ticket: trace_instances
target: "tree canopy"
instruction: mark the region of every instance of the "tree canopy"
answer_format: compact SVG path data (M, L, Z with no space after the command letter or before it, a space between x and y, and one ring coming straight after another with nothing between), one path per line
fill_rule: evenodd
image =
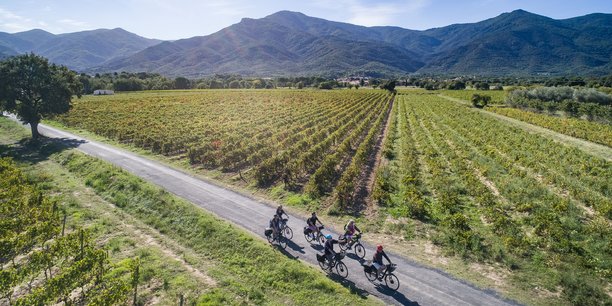
M0 110L15 113L19 119L31 125L32 139L38 139L39 135L37 128L41 120L46 117L67 112L70 108L72 96L76 95L80 97L82 85L75 73L64 66L50 64L46 58L33 54L25 54L6 59L0 63Z

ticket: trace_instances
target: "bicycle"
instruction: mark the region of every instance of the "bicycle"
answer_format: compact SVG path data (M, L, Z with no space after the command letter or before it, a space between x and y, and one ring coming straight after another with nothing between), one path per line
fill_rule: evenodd
M341 277L345 279L348 275L348 269L346 265L341 261L345 256L345 252L339 252L341 253L336 253L332 262L327 262L327 256L319 254L317 254L317 260L322 270L331 272L335 266L336 273Z
M288 219L286 218L284 219L282 219L281 226L281 231L286 238L290 240L293 238L293 232L292 230L287 224Z
M391 264L385 265L385 269L383 273L378 278L376 271L372 265L372 261L366 261L363 265L364 269L364 273L367 279L371 282L380 281L384 280L386 286L390 289L394 291L398 290L400 285L399 280L393 273L396 268L396 264Z
M285 249L287 246L287 238L283 235L283 231L279 231L278 236L277 234L275 238L273 232L271 228L266 228L265 233L265 235L269 243L272 244L276 241L281 248Z
M352 242L349 243L344 237L343 235L340 236L338 240L339 240L339 246L342 251L345 251L353 247L354 247L354 251L357 256L361 259L365 258L366 252L365 247L360 243L361 233L357 234L355 234L352 238Z
M304 236L307 242L311 243L313 241L317 241L322 246L325 242L325 238L321 231L325 227L323 226L319 226L318 228L319 230L315 233L311 230L309 226L305 226L307 227L304 227Z

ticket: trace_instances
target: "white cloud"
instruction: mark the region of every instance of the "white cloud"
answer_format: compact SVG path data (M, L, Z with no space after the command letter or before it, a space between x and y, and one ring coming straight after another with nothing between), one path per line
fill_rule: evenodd
M58 21L58 23L72 27L81 29L89 27L89 24L85 22L72 19L62 19Z
M375 2L371 2L360 0L338 0L331 2L324 0L314 0L313 4L318 7L336 11L341 15L342 21L365 26L376 26L397 24L400 19L418 13L429 4L431 0L418 0L402 1L392 0Z
M4 20L5 22L0 23L0 31L14 32L18 32L28 30L32 28L33 23L31 19L23 17L8 10L0 8L0 20Z

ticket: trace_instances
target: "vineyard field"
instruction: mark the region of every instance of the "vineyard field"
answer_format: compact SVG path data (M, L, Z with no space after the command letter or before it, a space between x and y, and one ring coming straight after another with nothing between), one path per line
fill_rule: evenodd
M531 112L519 109L511 108L491 107L486 110L502 115L536 125L547 128L560 133L571 136L612 147L612 125L608 124L589 121L583 119L563 117L557 117L545 114Z
M612 206L612 163L590 156L575 148L570 148L543 137L509 126L503 122L464 105L446 100L433 93L416 93L398 94L396 117L390 119L393 129L387 150L391 150L389 164L377 172L375 196L388 213L396 217L406 217L431 226L431 239L449 252L469 258L504 263L518 275L527 275L527 271L538 271L539 278L534 286L542 286L554 292L559 285L561 293L574 303L592 304L610 300L606 290L612 267L612 255L610 251ZM587 290L593 295L584 295L581 290Z
M363 163L372 153L373 142L377 140L391 106L392 95L381 90L353 91L333 91L249 90L245 91L191 91L164 93L158 92L86 97L75 102L71 112L55 119L68 126L85 129L106 137L149 150L154 153L187 159L191 165L230 174L237 173L251 184L261 188L282 184L289 190L304 190L314 198L334 194L348 202L354 195Z

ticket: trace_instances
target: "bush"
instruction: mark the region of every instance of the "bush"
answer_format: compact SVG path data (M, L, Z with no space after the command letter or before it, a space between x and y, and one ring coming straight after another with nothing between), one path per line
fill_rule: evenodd
M483 108L489 104L491 100L491 96L486 95L474 94L473 93L471 100L473 106L477 108Z

